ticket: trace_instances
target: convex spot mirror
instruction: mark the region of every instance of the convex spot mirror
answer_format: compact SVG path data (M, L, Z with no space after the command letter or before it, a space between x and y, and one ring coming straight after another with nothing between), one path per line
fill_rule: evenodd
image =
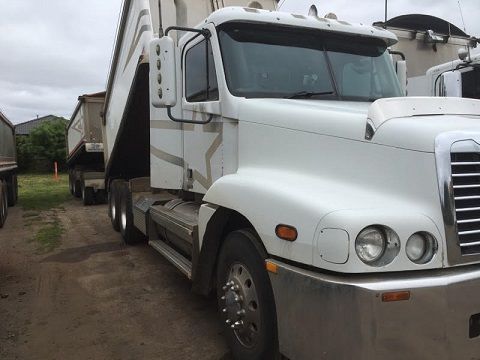
M176 105L177 101L175 51L175 42L170 36L164 36L161 38L155 39L150 42L150 98L153 106L159 108L172 107Z

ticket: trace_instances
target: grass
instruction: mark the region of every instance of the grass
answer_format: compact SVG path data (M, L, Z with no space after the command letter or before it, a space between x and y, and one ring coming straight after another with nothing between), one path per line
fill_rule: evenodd
M56 218L53 223L47 224L42 226L37 232L34 239L39 246L39 251L44 252L50 252L56 249L60 245L60 241L62 236L64 232L64 229L58 218Z
M51 175L19 175L19 205L26 211L43 211L61 207L62 204L69 199L68 175L59 175L59 180L54 180Z
M60 175L58 180L53 179L52 175L36 175L27 174L19 176L18 180L19 184L19 205L23 208L24 212L23 216L26 226L35 226L36 232L32 240L37 243L39 252L44 253L53 251L60 245L62 236L65 230L58 216L58 210L63 208L62 204L70 198L68 183L68 175Z

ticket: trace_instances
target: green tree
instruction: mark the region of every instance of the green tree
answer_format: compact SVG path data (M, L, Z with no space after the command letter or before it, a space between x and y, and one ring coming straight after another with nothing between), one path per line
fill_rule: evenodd
M42 169L49 169L52 162L58 162L60 170L65 167L66 159L66 139L65 134L66 124L65 119L58 117L55 119L44 123L32 130L29 136L17 136L17 152L19 165L22 171L44 171Z
M29 140L32 149L37 157L43 158L52 163L56 161L62 167L65 165L66 155L65 121L61 118L57 118L57 119L47 122L36 128L30 133Z

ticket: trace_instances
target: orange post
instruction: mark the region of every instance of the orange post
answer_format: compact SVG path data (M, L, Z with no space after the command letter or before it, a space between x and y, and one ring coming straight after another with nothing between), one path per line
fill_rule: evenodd
M56 162L54 162L54 179L57 180L58 180L58 163Z

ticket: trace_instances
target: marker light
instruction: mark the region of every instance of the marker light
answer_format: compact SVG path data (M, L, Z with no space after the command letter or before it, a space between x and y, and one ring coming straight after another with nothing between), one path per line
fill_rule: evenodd
M298 235L296 228L292 226L280 224L276 226L275 232L277 236L281 239L289 241L294 241L297 239Z

